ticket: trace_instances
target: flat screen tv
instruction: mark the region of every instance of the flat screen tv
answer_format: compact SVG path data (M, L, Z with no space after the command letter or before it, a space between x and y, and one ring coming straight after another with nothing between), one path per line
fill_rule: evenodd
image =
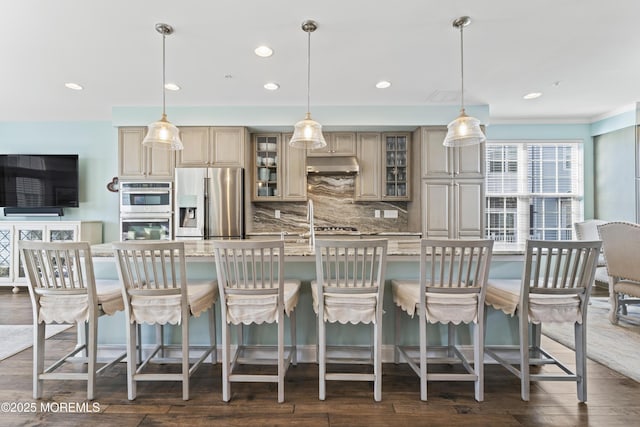
M78 154L1 154L0 159L0 207L36 209L45 208L66 208L79 206L79 185Z

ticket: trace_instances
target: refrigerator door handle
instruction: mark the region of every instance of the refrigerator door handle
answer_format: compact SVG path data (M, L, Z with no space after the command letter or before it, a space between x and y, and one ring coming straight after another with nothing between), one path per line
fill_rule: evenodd
M208 183L209 181L208 176L208 172L203 179L204 206L204 213L203 238L207 239L209 232L209 226L208 222L209 214L209 192Z

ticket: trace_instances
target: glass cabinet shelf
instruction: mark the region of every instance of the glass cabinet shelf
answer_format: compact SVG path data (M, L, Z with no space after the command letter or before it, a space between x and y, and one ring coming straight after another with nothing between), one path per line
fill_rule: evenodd
M278 136L272 135L256 135L254 139L255 158L254 177L254 200L261 200L275 198L279 198Z
M409 153L409 144L407 135L385 135L384 142L384 162L385 168L384 170L385 176L383 188L384 193L382 197L403 200L409 200Z

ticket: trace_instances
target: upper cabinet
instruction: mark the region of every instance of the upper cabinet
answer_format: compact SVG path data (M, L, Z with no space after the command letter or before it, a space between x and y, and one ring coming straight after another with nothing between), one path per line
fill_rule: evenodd
M282 201L307 201L306 157L306 150L291 147L288 143L293 134L283 134L281 139L282 149L281 147L282 157L281 166L282 184Z
M411 180L410 161L410 133L385 133L383 136L383 149L382 160L384 165L382 190L384 200L410 200L410 184Z
M170 150L154 149L143 147L142 142L147 131L147 127L120 127L118 131L118 149L119 169L118 174L120 180L127 179L139 180L142 179L172 179L174 171L174 152Z
M306 165L306 151L288 146L292 134L252 134L253 163L252 172L252 201L307 201Z
M181 127L180 131L184 149L176 153L176 167L244 167L245 151L245 129L241 127Z
M355 179L355 199L359 201L376 201L381 199L381 180L380 178L383 173L381 153L382 151L382 142L381 133L358 133L357 142L357 148L359 167L359 173Z
M279 164L280 154L280 134L255 134L252 138L253 155L252 179L252 201L271 201L281 199L280 186L281 179L280 176L281 169Z
M445 147L442 143L447 133L446 128L439 128L435 129L426 127L422 131L422 178L484 178L484 144L475 145L457 148L453 148Z
M357 149L356 148L356 132L322 132L327 144L325 147L313 150L307 150L307 156L312 157L341 156L356 156Z
M386 133L366 132L357 134L357 157L360 167L360 171L355 180L355 186L356 190L355 199L359 201L378 201L382 200L403 201L410 201L410 186L411 177L410 162L410 133Z

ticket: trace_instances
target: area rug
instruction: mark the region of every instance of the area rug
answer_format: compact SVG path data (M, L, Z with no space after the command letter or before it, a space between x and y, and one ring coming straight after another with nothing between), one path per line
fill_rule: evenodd
M640 326L621 321L616 325L611 324L608 318L609 306L607 298L592 298L587 314L587 357L635 380L640 382L640 365L638 365L638 350L640 346ZM542 333L552 339L570 348L574 349L574 341L573 326L566 324L543 324ZM629 307L630 314L636 312L640 319L640 307Z
M33 325L0 325L0 361L9 357L32 346L33 344ZM69 329L72 325L61 324L63 325L47 325L45 331L45 337L49 338L65 330Z

